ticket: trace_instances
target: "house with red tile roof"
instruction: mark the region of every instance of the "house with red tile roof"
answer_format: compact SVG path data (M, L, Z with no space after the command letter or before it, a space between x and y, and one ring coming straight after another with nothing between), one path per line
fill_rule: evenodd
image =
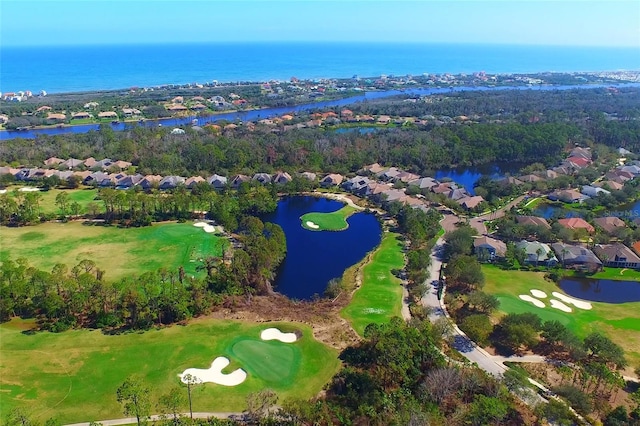
M586 232L593 233L595 230L595 228L583 219L581 218L564 218L558 220L558 223L566 228L573 230L584 229L588 231Z

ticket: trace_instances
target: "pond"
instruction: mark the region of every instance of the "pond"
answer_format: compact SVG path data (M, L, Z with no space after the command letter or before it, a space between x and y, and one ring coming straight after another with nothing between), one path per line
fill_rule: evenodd
M263 221L273 222L281 226L286 235L287 247L287 256L278 269L273 289L291 298L309 300L316 294L322 295L329 281L334 278L340 278L346 269L363 259L366 254L378 245L381 239L381 227L375 215L363 212L352 215L347 221L349 226L346 230L337 232L305 230L301 225L300 216L310 212L332 212L344 207L342 203L324 198L308 196L294 196L285 198L279 201L276 211L262 217Z
M640 282L636 281L624 281L600 279L582 278L564 278L560 280L559 285L568 295L581 299L597 302L612 303L616 303L636 302L640 301Z
M520 170L528 164L524 163L506 163L500 162L466 167L462 166L454 168L436 170L433 177L438 180L448 179L461 185L472 195L475 195L474 188L475 184L481 177L486 175L494 179L499 179L504 177L508 174L513 175L519 174Z

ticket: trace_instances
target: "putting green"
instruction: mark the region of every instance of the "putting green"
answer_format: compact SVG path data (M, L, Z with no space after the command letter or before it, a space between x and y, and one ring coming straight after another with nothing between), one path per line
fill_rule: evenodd
M299 348L294 344L284 343L277 341L263 341L259 340L245 339L237 342L231 347L230 351L234 359L238 360L242 367L249 375L254 374L269 384L291 383L292 379L300 366L301 354Z
M73 330L58 334L42 332L32 334L24 332L33 326L33 321L15 320L0 325L0 407L3 414L15 407L23 407L35 421L42 423L52 416L64 424L122 417L122 409L116 400L116 389L129 375L138 374L150 389L154 408L158 398L174 385L180 384L178 374L189 368L208 368L216 357L225 356L231 361L225 373L242 367L248 374L247 379L238 386L230 387L208 383L196 386L193 392L193 411L243 411L247 394L271 387L283 399L288 397L309 398L314 397L338 370L340 364L336 351L314 340L310 327L295 323L270 323L269 326L288 331L299 330L303 337L295 343L259 340L261 331L268 327L260 323L205 319L195 320L186 326L175 326L138 333L106 335L98 330ZM189 410L186 404L181 408L183 412Z
M485 284L483 291L496 296L500 302L499 310L503 313L514 313L533 312L540 316L543 321L557 320L580 337L584 337L590 333L598 331L605 334L624 349L628 359L633 367L640 366L640 335L639 331L640 317L640 302L615 304L596 302L590 302L592 306L591 310L578 309L569 304L573 312L567 313L549 306L552 292L567 294L554 283L544 279L544 273L538 272L503 270L493 265L483 265L482 270L485 277ZM550 297L540 300L545 303L546 308L538 308L518 297L522 294L530 294L530 289L538 289L544 291Z
M302 216L301 215L302 226L306 229L314 231L340 231L348 228L347 218L353 214L359 211L359 210L351 206L347 205L336 211L327 213L317 212L308 213Z
M79 222L47 223L34 226L2 229L2 244L0 248L0 262L10 257L14 260L21 257L28 259L31 265L48 271L57 263L64 263L70 268L76 265L80 260L87 259L94 261L99 269L106 271L106 279L116 279L145 272L155 271L163 267L174 271L182 266L187 274L193 275L205 273L197 270L200 260L208 256L220 255L225 240L189 223L155 223L151 226L138 228L119 228L115 226L87 226Z

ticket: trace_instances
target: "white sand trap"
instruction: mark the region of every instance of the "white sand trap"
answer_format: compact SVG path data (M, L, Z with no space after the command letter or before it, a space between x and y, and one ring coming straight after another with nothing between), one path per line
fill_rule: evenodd
M531 303L535 306L541 308L545 308L545 304L541 301L532 297L533 296L525 295L519 295L519 298L523 300Z
M227 375L221 372L231 363L226 357L217 357L212 363L209 369L188 368L183 373L178 375L183 383L186 383L185 378L186 375L191 375L199 382L209 382L227 386L236 386L245 381L247 374L243 369L237 369Z
M533 296L537 298L546 298L548 297L546 293L543 291L535 289L531 289L530 291Z
M215 227L211 225L206 224L203 228L203 230L207 233L211 233L215 232Z
M555 308L568 313L572 312L572 309L568 306L562 302L551 298L550 303L551 307Z
M28 187L23 187L19 189L19 191L24 192L35 192L40 191L40 188Z
M593 309L591 303L587 302L567 296L558 292L553 292L552 295L566 303L571 304L580 309L589 310Z
M278 340L284 343L292 343L296 341L297 337L295 333L282 333L279 329L275 328L269 328L261 331L261 340Z
M6 189L0 189L0 194L4 194L8 192L7 191Z
M195 222L193 225L193 226L198 227L204 227L208 225L206 222Z
M312 229L319 229L319 226L313 222L311 221L306 221L306 226Z

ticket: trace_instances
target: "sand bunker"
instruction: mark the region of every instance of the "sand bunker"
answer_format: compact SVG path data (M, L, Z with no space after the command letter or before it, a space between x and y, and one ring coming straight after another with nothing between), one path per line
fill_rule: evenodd
M306 221L306 226L312 229L319 229L319 226L313 222L311 221Z
M6 189L0 189L0 194L4 194L8 192L7 191Z
M19 189L19 191L24 192L35 192L40 191L40 188L28 187L23 187Z
M580 309L589 310L593 309L591 303L587 302L567 296L558 292L553 292L552 295L566 303L570 304Z
M227 375L221 372L231 363L226 357L217 357L212 363L209 369L188 368L183 373L178 375L183 383L187 383L185 379L186 374L194 377L196 381L200 383L209 382L227 386L236 386L242 383L246 379L247 375L245 371L241 369L237 369Z
M195 222L193 225L193 226L198 227L205 227L209 225L205 222Z
M541 308L545 308L545 304L541 301L532 297L533 296L525 295L519 295L519 298L523 300L531 303L535 306Z
M543 291L535 289L530 290L530 291L533 296L537 298L546 298L548 297L546 293Z
M207 225L204 226L203 229L206 233L211 233L215 232L215 227L207 224Z
M275 328L269 328L261 331L261 340L278 340L284 343L292 343L296 341L297 337L295 333L282 333L279 329Z
M550 303L551 307L555 308L568 313L572 312L572 309L568 306L562 302L551 298Z

